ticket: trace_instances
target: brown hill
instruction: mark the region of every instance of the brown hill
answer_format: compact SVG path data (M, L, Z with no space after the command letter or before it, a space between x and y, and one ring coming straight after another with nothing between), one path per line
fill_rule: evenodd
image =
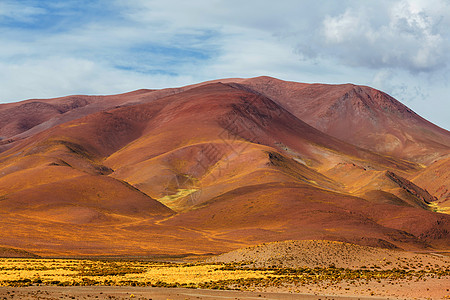
M359 86L351 84L336 85L316 84L307 84L283 81L268 77L260 77L239 81L242 85L261 93L272 99L310 125L336 138L369 150L425 164L449 155L450 139L449 132L425 120L410 109L385 93L366 86Z
M304 240L302 241L289 241L269 243L236 250L208 259L212 262L233 263L247 264L253 267L281 267L296 268L307 267L311 268L332 266L338 268L347 268L356 269L365 268L370 269L374 267L377 269L401 269L405 268L422 270L422 266L435 267L445 267L449 265L450 261L448 257L426 254L420 254L395 250L369 247L346 243L329 241L313 240Z
M121 107L151 102L158 99L185 91L198 86L209 84L207 82L176 88L170 88L158 90L142 89L117 95L99 96L75 95L49 99L31 99L19 102L13 103L0 104L0 152L5 151L15 145L18 141L58 125L90 115L99 112Z
M261 172L269 166L287 176L311 182L318 178L316 185L333 189L339 189L338 184L312 170L311 168L327 168L337 161L369 161L374 168L389 168L409 171L418 169L415 164L383 157L355 147L332 138L309 126L286 111L267 98L256 95L222 84L214 84L197 88L147 104L135 108L143 113L151 108L158 107L158 114L149 113L146 118L149 122L142 136L107 158L105 164L115 170L113 176L129 182L155 198L160 198L166 194L164 184L150 184L156 180L171 181L168 174L196 181L206 190L211 183L216 186L220 180L222 188L232 182L236 188L237 178L250 170ZM277 152L291 153L297 161L285 158ZM254 168L242 169L244 161L254 164ZM213 196L208 188L208 194L199 196L206 200ZM116 112L122 114L129 113L130 109L122 109ZM158 175L162 170L165 175ZM267 153L276 150L272 155ZM301 174L308 171L308 175ZM271 163L267 160L271 157Z
M372 204L361 199L293 183L272 183L245 187L236 189L195 207L191 210L177 215L161 223L166 225L181 226L188 224L191 228L213 232L216 238L254 243L269 242L275 240L298 239L323 239L344 241L373 246L378 246L386 244L405 249L426 249L432 244L438 247L445 247L448 242L449 218L445 215L439 215L419 209L390 205ZM433 236L429 232L441 233ZM424 223L417 227L419 222Z
M425 169L418 173L412 180L414 183L427 189L427 191L438 200L434 203L439 207L446 212L450 206L450 158L440 160L436 161Z
M10 248L0 247L0 258L38 258L39 256L29 252L19 249Z
M383 92L368 87L349 84L340 85L310 84L283 81L268 77L258 77L249 79L241 79L237 78L216 80L183 87L158 90L149 90L143 89L128 93L109 96L86 96L80 95L49 99L35 99L9 104L0 104L0 151L10 147L11 142L34 134L57 125L97 112L119 107L151 102L155 100L200 86L218 82L230 84L250 92L256 92L268 97L308 124L328 134L351 144L380 153L428 164L436 160L449 155L450 139L449 132L430 123L396 100Z
M435 198L426 191L408 180L391 171L376 170L359 166L351 163L341 163L323 173L331 178L340 182L345 185L345 190L350 193L371 201L383 201L387 203L425 208L429 207L430 203L434 202Z
M300 120L295 114L270 98L230 79L228 83L208 83L171 90L143 90L122 95L86 97L84 104L62 113L54 108L66 104L70 97L41 101L44 105L32 104L37 120L34 127L10 130L12 142L0 155L0 232L9 233L0 237L0 244L26 249L43 255L54 254L63 255L216 253L258 243L290 239L315 239L344 241L366 245L410 249L449 248L450 216L433 212L430 203L435 199L417 183L408 180L427 170L417 163L405 160L403 156L387 156L355 146L324 133ZM2 109L17 109L34 101L6 106ZM17 116L26 119L30 114L24 113Z
M171 94L177 93L190 88L190 86L182 88L172 88L160 90L153 90L143 89L123 94L107 96L92 96L78 95L49 99L32 99L16 103L0 104L0 152L10 148L23 139L58 125L87 116L91 114L124 106L128 106L155 100Z

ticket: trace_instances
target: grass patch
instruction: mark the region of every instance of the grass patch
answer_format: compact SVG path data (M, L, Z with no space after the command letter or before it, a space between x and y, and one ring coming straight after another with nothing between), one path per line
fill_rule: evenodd
M0 286L11 286L15 287L35 285L86 286L102 285L109 286L140 286L197 288L216 289L231 289L246 290L258 287L298 285L324 283L357 282L378 281L382 280L393 281L404 279L413 280L426 280L426 278L441 278L450 276L450 266L445 268L430 268L418 271L401 269L382 270L365 268L357 269L337 268L333 266L326 268L250 268L240 264L213 264L161 263L145 261L123 261L44 259L0 259Z

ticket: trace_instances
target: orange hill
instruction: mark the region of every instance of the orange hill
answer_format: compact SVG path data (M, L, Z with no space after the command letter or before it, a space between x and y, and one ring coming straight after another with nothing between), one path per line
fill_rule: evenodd
M263 77L251 79L231 79L166 90L144 90L113 96L74 96L1 105L0 112L2 116L0 159L0 246L19 248L41 255L147 255L152 254L217 253L264 242L309 239L333 240L372 246L417 250L449 248L450 215L440 213L448 204L443 191L450 186L447 176L435 175L447 171L450 134L423 119L387 95L369 88L350 85L336 86L299 84ZM389 144L391 136L400 141L397 148ZM362 126L353 126L349 120L356 119Z

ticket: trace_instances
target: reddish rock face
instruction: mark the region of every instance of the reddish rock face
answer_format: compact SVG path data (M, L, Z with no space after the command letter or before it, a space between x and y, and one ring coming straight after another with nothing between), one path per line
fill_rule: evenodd
M0 245L27 250L40 255L149 254L215 253L264 242L292 239L327 239L376 246L385 245L405 249L449 248L450 216L433 210L445 211L448 202L450 133L428 122L388 95L370 88L351 85L323 85L286 82L266 77L248 79L226 79L174 89L137 91L113 96L73 96L0 105Z
M241 81L242 85L261 93L269 97L287 109L296 116L310 125L332 136L349 143L375 152L428 165L435 160L447 156L450 145L450 137L449 132L425 120L410 109L390 96L382 92L366 86L358 86L351 84L336 85L316 84L307 84L281 81L270 77L259 77Z

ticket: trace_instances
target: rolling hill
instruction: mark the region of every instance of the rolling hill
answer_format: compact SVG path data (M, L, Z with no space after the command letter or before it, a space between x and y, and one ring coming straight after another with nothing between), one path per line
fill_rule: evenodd
M450 215L443 213L448 205L450 133L428 122L388 95L367 87L306 84L286 82L266 77L248 79L225 79L172 89L138 91L112 96L76 96L28 101L0 105L0 233L0 246L21 249L41 255L135 255L218 253L265 242L288 240L331 240L378 247L417 250L450 248Z

